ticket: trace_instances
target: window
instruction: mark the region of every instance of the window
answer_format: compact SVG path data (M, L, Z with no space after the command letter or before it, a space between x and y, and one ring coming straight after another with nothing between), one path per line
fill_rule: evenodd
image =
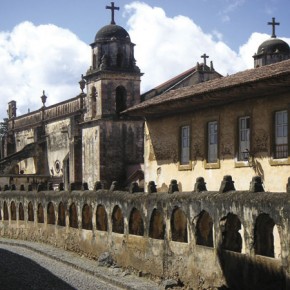
M188 164L190 160L190 126L186 125L188 126L182 126L181 129L181 150L180 163L181 165Z
M246 116L247 117L243 117L239 118L239 145L238 160L242 161L244 160L248 160L249 156L250 146L250 117Z
M282 110L284 111L279 111L275 113L275 135L274 154L274 158L278 159L281 158L287 158L288 156L288 115L286 110Z
M217 158L217 144L218 138L217 131L218 127L217 122L218 121L208 122L208 157L207 159L208 163L215 163L218 161Z

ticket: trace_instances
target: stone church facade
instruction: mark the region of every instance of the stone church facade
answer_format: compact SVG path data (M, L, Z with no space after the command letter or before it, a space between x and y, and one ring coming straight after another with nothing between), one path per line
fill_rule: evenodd
M94 41L91 45L92 51L91 65L80 81L81 93L74 98L49 107L45 107L46 96L44 91L42 98L43 106L39 110L20 116L16 115L16 101L9 102L7 126L8 130L3 145L4 157L0 162L1 176L10 176L9 184L18 179L25 183L25 177L29 176L29 182L37 183L44 181L60 182L64 181L65 185L87 182L89 188L93 189L96 182L101 181L103 185L109 187L113 180L126 187L126 182L142 180L143 148L143 122L141 118L123 116L119 113L127 108L140 103L140 81L142 74L136 64L134 56L134 45L125 29L115 24L113 17L112 23L103 27L97 32ZM85 88L87 93L83 93Z

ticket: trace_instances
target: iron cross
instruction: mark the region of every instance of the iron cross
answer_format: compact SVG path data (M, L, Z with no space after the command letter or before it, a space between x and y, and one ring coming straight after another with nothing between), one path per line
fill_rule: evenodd
M271 25L272 25L272 36L270 37L275 38L276 38L275 31L275 27L276 25L280 25L280 23L276 22L275 21L275 17L273 17L272 20L272 22L269 22L266 24Z
M205 53L200 57L204 59L204 66L206 66L206 59L210 57L205 54L207 53Z
M111 11L111 24L116 24L114 20L114 16L115 10L119 10L119 7L114 6L114 2L111 2L111 6L106 6L106 9L110 9Z

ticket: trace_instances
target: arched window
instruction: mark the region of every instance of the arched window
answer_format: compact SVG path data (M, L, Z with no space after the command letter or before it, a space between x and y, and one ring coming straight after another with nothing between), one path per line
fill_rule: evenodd
M183 211L179 208L175 208L172 213L171 220L171 225L172 241L181 242L185 242L186 244L188 240L187 233L187 220L185 215Z
M12 220L16 220L16 208L15 203L13 200L10 205L11 219Z
M40 223L44 223L44 214L43 207L41 203L38 204L37 215L37 222Z
M242 251L242 237L240 233L241 227L241 223L237 215L230 213L227 216L221 219L220 223L222 235L222 249L241 253Z
M86 203L83 207L82 212L82 229L91 230L92 230L92 211L91 207L87 204Z
M274 236L273 232L275 224L274 220L269 216L269 214L262 213L257 217L254 230L254 244L255 254L260 255L271 257L278 257L280 253L275 253ZM276 235L278 234L277 241L281 242L280 241L280 239L278 231L277 230ZM279 248L277 245L277 249Z
M118 205L117 204L114 208L112 216L112 232L123 234L124 232L124 218L122 212L122 211Z
M24 220L24 210L23 205L21 202L19 205L19 220Z
M32 202L29 202L28 207L28 221L34 221L34 213L33 206Z
M4 201L3 208L4 220L8 220L9 218L8 209L6 201Z
M97 206L96 215L96 229L100 231L107 231L108 226L108 222L107 215L106 211L103 205L99 205Z
M129 222L129 234L141 236L145 235L144 234L144 225L142 217L139 211L135 208L133 208L130 215Z
M150 222L149 233L149 237L151 238L163 240L165 235L165 224L163 215L161 211L156 209L154 209L151 216Z
M196 235L196 243L197 245L201 245L209 247L213 247L213 220L209 214L209 213L203 210L197 217L196 228L195 237Z
M118 115L127 108L127 94L126 89L122 86L118 86L116 89L116 114Z
M78 222L77 209L75 204L73 203L72 203L69 209L69 226L73 228L78 228Z
M58 212L58 225L60 226L64 226L66 225L65 214L65 208L62 202L59 203Z
M52 202L49 202L47 208L47 224L50 224L54 225L55 223L55 215L54 206Z

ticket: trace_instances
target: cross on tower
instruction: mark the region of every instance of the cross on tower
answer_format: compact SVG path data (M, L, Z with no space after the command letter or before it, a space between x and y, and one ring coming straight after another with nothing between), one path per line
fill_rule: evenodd
M106 6L106 9L110 9L111 11L111 24L116 24L114 20L114 16L115 10L119 10L119 7L115 7L114 4L114 2L111 2L111 6Z
M276 38L275 31L275 27L276 25L280 25L280 23L276 22L275 23L275 19L273 16L272 21L273 22L269 22L266 24L271 25L272 25L272 36L270 37L275 38Z
M210 57L205 54L207 53L205 53L200 57L204 59L204 68L206 65L206 59Z

